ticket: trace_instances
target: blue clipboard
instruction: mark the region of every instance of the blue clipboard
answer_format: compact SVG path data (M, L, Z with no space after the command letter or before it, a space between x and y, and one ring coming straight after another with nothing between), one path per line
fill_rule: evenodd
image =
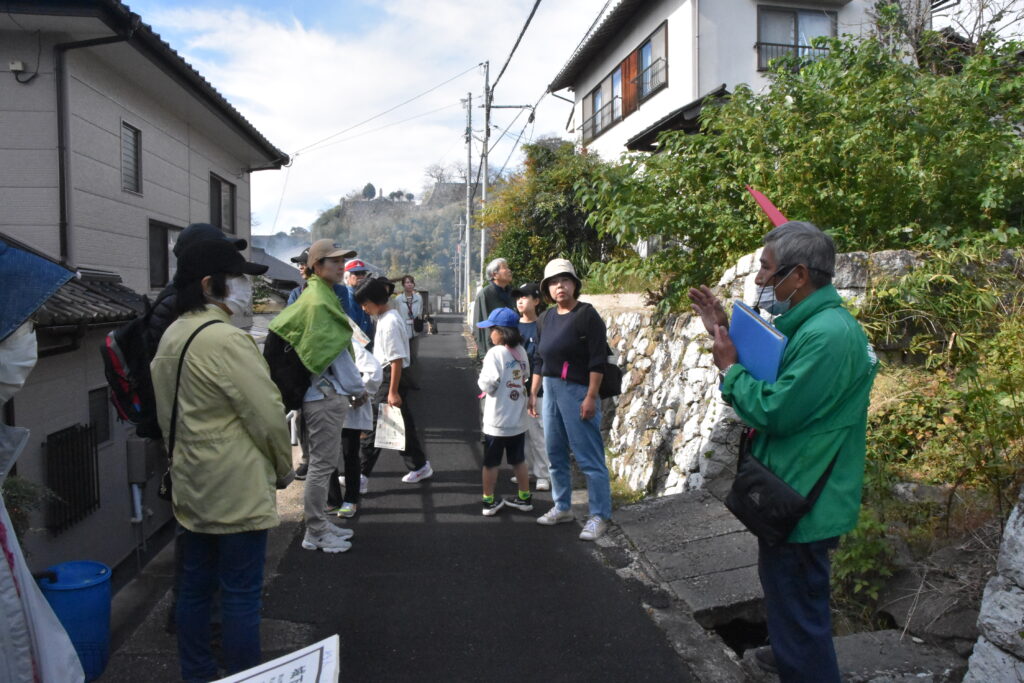
M737 349L739 364L748 370L755 379L772 384L776 381L788 338L772 325L759 316L752 308L739 300L734 300L729 334Z

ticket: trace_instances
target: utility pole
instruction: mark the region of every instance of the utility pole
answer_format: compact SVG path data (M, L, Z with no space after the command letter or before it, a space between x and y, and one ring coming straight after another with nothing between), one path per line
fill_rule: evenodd
M482 199L481 208L486 208L489 169L488 164L488 154L490 131L490 115L492 95L489 83L489 61L484 61L485 80L484 95L484 130L482 154ZM480 280L485 281L486 228L482 225L480 243Z
M472 164L472 94L468 93L465 102L467 115L465 135L467 150L466 185L465 250L464 291L465 295L466 309L467 314L469 310L469 302L472 295L472 288L470 276L470 232L472 216L472 174L471 170Z

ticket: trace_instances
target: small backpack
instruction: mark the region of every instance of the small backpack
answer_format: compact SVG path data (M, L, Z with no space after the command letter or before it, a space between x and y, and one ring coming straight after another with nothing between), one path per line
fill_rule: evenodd
M286 411L301 409L306 391L310 388L311 374L302 362L294 347L281 337L272 331L268 331L264 345L263 356L269 366L271 378L279 390Z
M105 374L110 391L110 399L120 419L133 425L139 437L157 439L162 437L157 418L155 398L150 371L150 363L157 349L150 347L146 334L152 309L147 298L143 297L145 311L127 324L108 333L100 351L103 361Z

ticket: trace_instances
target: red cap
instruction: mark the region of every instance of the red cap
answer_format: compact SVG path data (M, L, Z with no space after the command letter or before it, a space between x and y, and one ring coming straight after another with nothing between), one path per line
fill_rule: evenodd
M344 269L346 272L353 271L364 271L369 270L365 263L361 260L357 259L351 259L345 263Z

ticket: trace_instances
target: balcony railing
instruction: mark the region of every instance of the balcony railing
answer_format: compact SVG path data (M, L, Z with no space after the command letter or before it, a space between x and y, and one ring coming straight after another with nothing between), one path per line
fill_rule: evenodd
M652 64L642 71L633 81L637 85L638 98L642 101L667 84L667 63L664 58L659 58L651 63Z
M780 58L796 57L798 61L798 67L820 59L829 53L829 49L804 45L782 44L760 42L755 44L758 54L758 70L763 71L768 69L771 61Z
M613 124L622 118L621 98L615 96L611 101L603 106L589 118L583 122L583 142L586 143L598 136Z

